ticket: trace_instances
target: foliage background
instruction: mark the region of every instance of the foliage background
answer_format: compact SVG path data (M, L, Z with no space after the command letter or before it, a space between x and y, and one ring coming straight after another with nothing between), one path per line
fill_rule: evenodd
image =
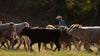
M54 18L58 15L64 16L63 17L63 18L68 26L69 26L74 23L76 23L84 25L98 25L99 27L100 23L99 24L100 20L100 12L99 14L100 10L99 12L100 6L100 0L0 0L0 20L4 22L4 23L8 22L12 22L10 21L17 23L23 22L25 21L29 22L31 26L45 26L49 24L56 25L54 24L58 24L58 21Z

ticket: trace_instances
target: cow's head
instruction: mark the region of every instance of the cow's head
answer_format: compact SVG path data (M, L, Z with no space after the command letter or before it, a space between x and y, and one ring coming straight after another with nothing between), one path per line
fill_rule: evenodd
M81 29L81 25L77 24L73 24L73 26L72 24L68 30L68 33L73 35L80 27Z
M21 31L20 35L28 35L30 31L30 27L26 27Z
M12 22L8 23L5 24L9 26L8 27L5 33L11 36L10 37L10 38L14 38L15 36L15 34L14 34L16 31L16 27L14 23Z
M16 27L12 21L10 24L10 27L13 29L11 30L15 32L16 31Z
M29 27L29 23L28 22L24 22L24 25L25 27Z
M16 27L13 22L9 22L11 23L7 23L4 25L8 25L7 31L11 32L15 32L16 31Z

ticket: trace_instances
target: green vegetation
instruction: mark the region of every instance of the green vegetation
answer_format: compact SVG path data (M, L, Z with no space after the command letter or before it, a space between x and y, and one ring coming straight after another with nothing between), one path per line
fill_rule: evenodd
M9 50L6 48L0 48L0 56L100 56L100 52L97 52L97 48L95 46L91 46L91 48L92 48L94 52L90 53L84 50L82 46L82 51L78 52L80 51L74 50L76 51L71 50L71 51L66 50L62 51L54 51L56 52L50 51L45 51L45 50L41 48L41 52L38 52L38 49L37 44L34 44L33 47L34 51L33 52L27 51L25 51L23 46L20 46L22 47L18 50ZM74 45L72 48L73 50Z
M99 14L100 10L99 12L100 6L99 7L100 3L100 0L8 0L10 1L6 0L4 1L2 0L0 2L0 20L6 22L11 22L9 21L17 22L21 22L25 21L30 22L31 25L33 26L37 25L44 26L48 24L57 24L55 18L58 14L59 15L63 16L63 18L68 26L69 26L74 23L76 23L84 25L100 25L100 18L99 20L100 16L100 12Z

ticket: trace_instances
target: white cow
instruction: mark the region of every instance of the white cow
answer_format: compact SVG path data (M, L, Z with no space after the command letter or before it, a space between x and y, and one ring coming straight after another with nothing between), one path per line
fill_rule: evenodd
M5 41L7 43L8 49L10 49L10 45L12 46L14 41L14 32L16 31L14 23L8 23L4 24L0 24L0 42L3 41ZM10 44L9 46L8 40L9 42L10 40Z
M48 25L47 24L46 29L57 29L52 25Z
M71 25L68 31L71 35L74 35L79 37L80 39L84 44L84 48L87 50L92 52L92 49L90 49L90 43L95 43L100 45L100 27L99 26L95 26L83 27L81 25L77 24L72 24L74 25ZM99 49L100 49L99 47L98 50ZM99 50L99 51L100 51L100 50Z

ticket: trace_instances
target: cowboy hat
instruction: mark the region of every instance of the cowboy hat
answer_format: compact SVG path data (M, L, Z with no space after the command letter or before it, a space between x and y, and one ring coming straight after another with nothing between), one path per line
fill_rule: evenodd
M57 16L56 19L61 18L63 17L61 16Z

